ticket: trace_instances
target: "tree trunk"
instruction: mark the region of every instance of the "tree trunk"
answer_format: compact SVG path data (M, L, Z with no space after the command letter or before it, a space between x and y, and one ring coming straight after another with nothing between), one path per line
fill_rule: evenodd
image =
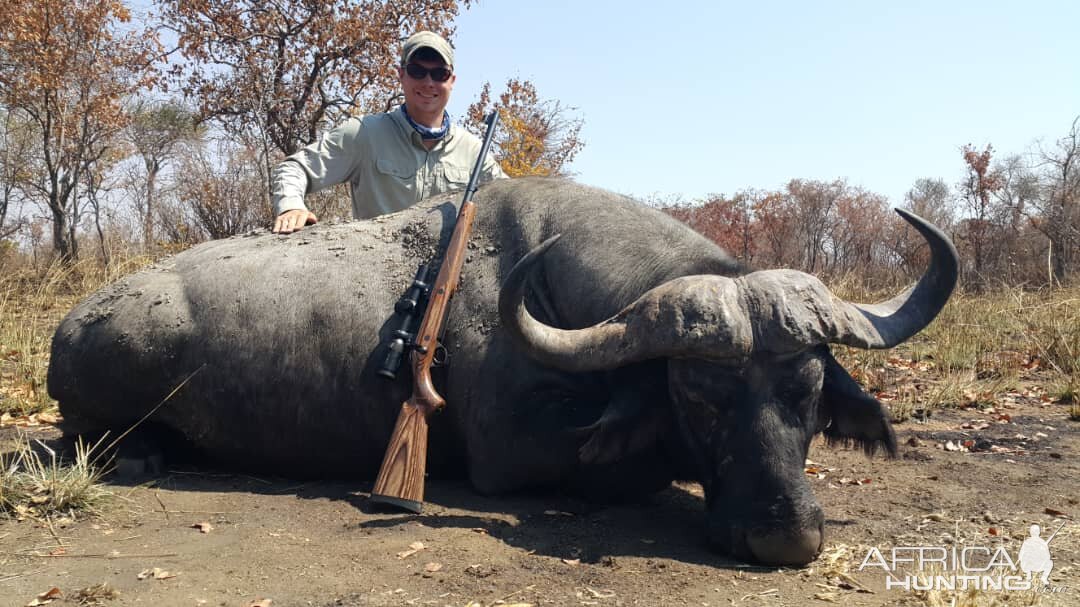
M94 209L94 215L95 225L99 241L104 266L107 270L110 266L110 261L100 220L100 207L96 198L96 196L92 201Z
M144 249L147 254L151 254L153 247L153 218L154 200L156 181L156 175L160 168L157 162L152 163L148 162L147 167L146 196L146 204L144 220Z
M57 200L58 197L54 194L50 198L49 206L53 216L52 226L53 228L53 247L62 263L69 265L75 261L76 257L76 252L70 239L70 233L68 227L68 218L62 206Z

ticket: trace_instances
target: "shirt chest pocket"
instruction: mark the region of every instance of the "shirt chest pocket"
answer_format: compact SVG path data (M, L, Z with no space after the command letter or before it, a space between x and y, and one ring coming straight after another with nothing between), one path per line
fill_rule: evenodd
M470 175L471 169L467 167L463 167L451 164L442 164L440 172L442 178L441 180L445 191L454 190L460 190L466 188Z
M407 163L401 163L385 158L378 158L376 163L377 175L379 180L387 184L392 184L398 187L402 187L410 191L416 190L416 171L415 167L406 166Z

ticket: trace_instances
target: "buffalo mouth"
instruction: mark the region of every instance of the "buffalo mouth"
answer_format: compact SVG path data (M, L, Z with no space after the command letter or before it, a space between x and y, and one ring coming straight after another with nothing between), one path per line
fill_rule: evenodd
M719 515L711 515L708 527L708 538L714 550L728 554L741 561L769 566L805 566L817 558L823 548L824 538L824 514L816 502L804 516L797 519L771 520L731 520Z

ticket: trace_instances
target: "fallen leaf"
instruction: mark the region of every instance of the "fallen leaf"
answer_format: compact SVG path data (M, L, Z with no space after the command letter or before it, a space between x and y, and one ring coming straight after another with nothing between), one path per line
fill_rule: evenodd
M141 580L151 578L159 580L170 579L176 577L176 574L170 572L156 567L151 569L145 569L137 575L137 578Z
M210 522L199 522L191 525L191 529L192 528L198 529L201 533L206 534L210 533L214 529Z
M443 568L442 564L435 562L428 562L424 567L424 571L428 573L434 573L439 571Z
M999 530L995 527L990 527L988 530L989 535L994 536L998 536L999 534Z
M62 592L58 587L54 587L49 590L40 594L33 600L27 604L27 607L35 607L47 604L64 596Z
M1065 512L1049 507L1044 508L1044 513L1053 516L1065 517L1070 516Z
M413 555L420 551L425 549L427 547L421 542L417 541L410 544L410 549L397 553L397 559L403 559Z
M62 421L62 417L45 412L37 413L37 421L48 424L55 425Z
M82 605L102 605L104 600L113 600L119 597L119 592L113 588L107 583L101 583L81 589L74 593L74 599L77 604Z
M950 440L944 444L944 448L946 451L961 452L967 452L968 448L962 443L955 443ZM964 441L966 442L970 442L974 445L974 441Z

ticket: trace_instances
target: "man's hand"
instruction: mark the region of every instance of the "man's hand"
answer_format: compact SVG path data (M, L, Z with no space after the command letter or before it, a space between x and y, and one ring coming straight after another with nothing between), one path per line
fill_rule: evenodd
M284 212L277 216L272 229L273 233L287 234L300 230L306 225L316 224L318 220L315 214L305 209L295 209Z

